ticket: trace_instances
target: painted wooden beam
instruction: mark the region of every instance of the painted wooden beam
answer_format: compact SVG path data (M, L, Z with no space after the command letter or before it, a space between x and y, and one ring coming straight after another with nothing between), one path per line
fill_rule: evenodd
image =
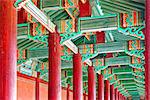
M21 2L18 3L18 5L16 0L16 5L19 7L17 9L23 8L35 18L38 20L36 21L38 21L51 32L55 32L55 24L52 22L50 20L41 10L34 5L35 4L30 1L30 0L26 0Z
M121 3L117 2L117 0L116 1L110 0L111 1L106 1L113 5L115 5L119 6L123 8L130 9L130 11L136 10L137 11L142 11L142 9L129 5L125 4L120 2Z
M96 49L95 54L96 52L99 53L107 53L120 52L124 52L126 50L127 46L127 42L113 42L111 43L97 44L95 44L94 49L95 51ZM27 51L28 58L43 58L46 57L44 58L48 57L48 48L40 48L38 49L31 49ZM83 54L82 51L83 47L81 44L79 47L78 45L81 54Z
M101 31L112 30L116 30L117 28L117 16L116 15L112 15L110 16L106 16L100 17L102 16L98 17L88 17L80 18L78 24L79 22L79 27L78 25L79 31L84 32L92 32Z
M63 45L65 45L76 54L78 53L78 47L70 40L66 40L68 41L63 42Z
M133 71L134 70L130 67L126 67L122 68L112 68L112 73L117 74L131 74Z
M134 76L130 74L126 74L124 75L119 75L118 74L117 79L122 80L131 80L135 77Z

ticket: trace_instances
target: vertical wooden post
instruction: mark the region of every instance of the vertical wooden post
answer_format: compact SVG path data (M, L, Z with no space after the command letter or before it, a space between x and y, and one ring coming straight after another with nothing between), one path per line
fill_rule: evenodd
M146 0L146 25L145 40L145 98L146 100L150 100L150 1L148 0Z
M118 91L116 87L115 92L115 100L118 100Z
M86 92L85 90L84 95L84 99L82 100L86 100L87 97Z
M80 53L76 54L74 54L73 57L73 100L82 100L83 95L82 90L82 58Z
M61 52L60 43L60 37L58 31L57 33L57 28L55 33L49 33L48 43L49 45L49 77L48 92L48 100L61 100L61 65L60 50Z
M70 90L70 84L68 84L67 91L67 100L69 100L69 98L70 94L69 96Z
M109 80L105 80L105 89L104 93L105 93L104 97L105 99L103 100L110 100L110 85Z
M82 0L79 0L79 12L80 12L79 16L82 17L91 16L92 10L90 4L90 0L86 0L86 2L84 3L80 1Z
M95 74L94 67L93 66L89 66L88 69L88 100L96 100L96 85Z
M101 74L99 75L98 76L98 100L104 100L104 82L103 75ZM105 33L103 32L96 32L96 43L105 43Z
M115 100L115 94L114 85L110 85L110 100Z
M122 100L120 98L120 92L118 90L118 100Z
M98 100L104 100L104 82L103 75L101 74L99 75L98 73Z
M36 95L35 93L36 97L36 100L39 100L39 93L40 89L39 91L40 81L39 83L40 72L37 72L36 85L35 91Z
M0 0L0 20L1 18L0 25L0 75L0 100L14 100L18 99L16 97L17 76L17 70L16 66L17 58L17 42L17 12L14 6L14 4L15 0Z

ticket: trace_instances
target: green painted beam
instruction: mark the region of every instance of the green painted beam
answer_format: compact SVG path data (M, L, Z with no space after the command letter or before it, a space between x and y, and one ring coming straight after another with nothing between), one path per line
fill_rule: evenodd
M135 88L135 87L140 89L144 89L145 88L144 84L134 83L130 84L121 84L126 88Z
M17 39L17 46L19 46L19 44L24 43L26 41L28 41L28 39Z
M108 31L105 33L112 33L114 40L119 41L125 41L134 40L138 40L138 38L133 36L123 34L119 32L117 31L119 30L115 30L113 31ZM125 38L122 38L123 37Z
M139 4L138 2L138 4L132 1L126 1L122 0L124 1L120 0L122 1L118 0L114 0L122 4L128 5L134 7L142 9L145 9L145 6L143 4Z
M20 49L24 46L30 43L33 43L32 40L29 40L25 41L19 44L17 44L18 49Z
M144 79L141 78L136 78L135 76L132 75L132 74L129 74L129 76L128 77L132 77L132 78L125 78L123 79L124 78L118 79L120 82L123 82L122 84L131 84L131 83L134 83L135 82L140 84L145 84L145 82ZM123 77L126 77L128 74L125 74L126 76L123 76ZM126 81L126 83L125 82ZM118 76L118 75L117 76ZM119 75L120 76L120 75ZM122 76L121 77L122 77Z
M130 11L136 10L137 11L142 11L142 9L134 7L134 6L129 5L121 3L118 2L113 0L108 0L110 1L106 1L108 2L112 4L112 5L119 6L123 8L130 9ZM103 0L103 1L104 1L105 0Z
M57 10L57 12L53 14L49 14L49 17L54 20L56 20L53 18L56 18L61 15L63 14L67 14L66 13L64 9L59 9L61 10ZM50 11L50 10L49 9L49 11Z
M128 68L124 67L122 68L112 68L112 73L117 74L131 74L133 71L134 70L130 67L126 67Z
M117 79L122 80L133 80L134 78L135 77L131 74L124 74L120 75L117 75Z
M127 47L127 43L125 42L115 42L111 43L99 44L95 44L95 51L97 48L97 51L95 52L100 53L107 53L112 52L110 53L117 52L121 52L125 51L125 50ZM47 58L48 56L48 48L37 48L35 49L29 49L27 52L29 58L45 58L43 57ZM82 50L82 46L79 46L79 49ZM81 50L80 53L82 54ZM23 45L22 42L21 44Z
M62 5L61 4L62 0L42 0L42 8L51 7L55 7L56 6L61 7Z
M127 42L126 41L122 42L124 41L120 42L115 42L100 44L96 44L94 48L94 51L95 49L98 53L102 54L100 53L109 53L120 52L124 52L127 48Z
M69 17L67 13L62 13L62 14L52 20L60 20L60 19L64 20L68 18L69 18Z
M30 25L29 23L20 23L22 24L17 24L17 36L27 35L28 35L30 28L29 24ZM18 38L19 37L17 37L17 38Z
M133 95L136 94L139 92L135 90L128 90L129 94L132 94L130 95L134 94Z
M109 66L120 65L127 65L131 64L131 57L129 56L120 56L120 57L106 58L105 61L105 66Z
M117 57L107 58L102 58L98 59L98 57L92 60L93 64L96 69L96 71L97 71L103 67L104 66L108 67L109 66L123 65L127 65L126 67L128 67L128 69L132 69L132 68L128 66L129 65L131 64L131 57L129 56L121 56ZM131 74L131 71L130 70L128 71L126 71L126 75L127 73L128 72ZM104 64L104 65L101 64L105 63ZM117 67L116 69L118 69ZM125 74L125 70L124 72ZM123 72L121 73L123 74Z
M133 80L121 80L120 83L123 84L134 84L136 82Z
M129 90L137 90L137 87L135 86L131 87L126 87L124 88L128 91Z
M126 12L130 12L134 11L129 8L128 9L124 7L120 6L114 5L114 2L110 1L102 1L104 0L100 1L101 5L102 3L102 7L105 6L109 7L112 11L113 10L116 9L122 11L122 13Z
M127 13L127 11L118 9L116 8L110 7L107 5L102 5L102 9L106 9L112 12L121 13Z
M48 58L48 48L34 48L36 49L31 49L27 50L27 57L30 58L39 58L37 59L42 58Z
M145 79L144 73L142 72L134 72L136 73L132 73L132 75L137 76L141 78Z
M137 86L135 85L137 84L125 84L122 86L127 87Z
M105 16L93 17L88 17L80 18L78 22L79 23L78 26L78 31L81 32L79 31L84 32L88 32L99 31L97 30L101 31L108 30L113 30L117 29L117 16L115 15L106 16L104 15Z
M41 43L31 41L31 42L21 46L22 47L18 46L18 48L23 50L24 49L28 49L29 47L33 47Z
M137 83L145 84L145 80L141 78L134 78L134 81L139 82Z
M29 23L20 23L22 24L17 24L17 26L18 28L23 27L28 27Z

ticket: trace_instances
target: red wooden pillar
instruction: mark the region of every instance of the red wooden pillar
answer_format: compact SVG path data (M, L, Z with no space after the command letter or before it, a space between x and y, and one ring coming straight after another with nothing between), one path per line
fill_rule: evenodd
M114 85L110 85L110 100L115 100L115 94Z
M120 98L120 92L118 90L118 100L122 100Z
M122 99L124 100L124 96L122 94Z
M105 89L104 94L105 92L104 97L105 99L103 100L110 100L110 85L109 80L106 80L105 83Z
M60 37L58 31L57 33L57 29L55 33L49 33L48 44L49 42L49 76L48 91L48 100L61 100L61 67L60 63L61 64L60 52L61 50L60 45L59 41L60 43Z
M103 32L96 32L96 43L105 43L105 32L101 31Z
M146 0L146 25L145 40L145 46L146 44L145 49L145 98L146 100L150 100L150 1L148 0Z
M122 93L121 96L121 100L123 100L124 99Z
M86 100L86 90L83 94L83 100Z
M116 87L115 92L115 100L118 100L118 91Z
M122 94L120 92L120 100L122 100Z
M124 95L122 95L122 99L124 100Z
M87 96L86 91L84 91L83 97L84 95L83 100L86 100ZM83 87L86 86L86 82L85 81Z
M25 23L27 22L27 12L25 12L25 11L22 7L18 12L18 16L16 17L18 17L17 21L18 19L18 24Z
M104 100L104 81L102 73L101 75L98 75L98 100ZM96 32L96 43L105 43L105 33L103 32Z
M0 100L16 100L16 96L17 76L16 64L17 60L17 46L16 42L17 38L17 15L16 10L14 6L14 4L15 0L0 0L0 35L0 75Z
M40 72L37 72L36 84L35 91L36 94L35 95L36 100L39 100L39 89L40 81L39 83Z
M123 96L123 100L125 100L125 96Z
M121 93L121 100L123 100L123 95Z
M90 0L84 0L87 2L83 3L82 4L81 0L79 0L79 12L80 12L79 16L82 17L91 16L92 10L91 12Z
M122 94L120 92L120 100L122 100Z
M104 82L103 75L99 74L98 75L98 100L104 100Z
M96 100L96 85L95 74L94 67L93 66L89 66L88 69L88 100Z
M81 61L82 63L82 58L79 52L78 54L74 54L73 57L73 100L82 100L83 95L82 90L82 65Z
M120 100L122 100L122 94L120 94Z
M120 92L118 90L118 100L120 100Z
M79 0L79 15L80 17L84 17L91 16L92 10L90 4L90 0L86 0L84 1L86 2L81 2L85 0L80 0ZM81 100L82 98L82 96L78 96L78 98L81 98L79 100ZM78 100L79 99L75 99L74 97L74 100ZM80 77L81 78L82 77L82 73ZM75 76L73 77L77 77L79 76ZM75 90L73 93L76 92ZM77 71L78 73L78 68ZM82 78L81 81L82 83ZM92 100L94 100L93 98ZM81 83L80 84L81 86ZM81 95L81 94L80 93L80 95ZM89 99L89 96L88 97Z
M70 90L70 84L68 84L67 91L67 100L69 100L69 96Z

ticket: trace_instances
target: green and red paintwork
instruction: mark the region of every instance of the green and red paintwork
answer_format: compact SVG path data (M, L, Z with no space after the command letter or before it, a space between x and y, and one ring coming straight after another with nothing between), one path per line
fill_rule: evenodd
M85 3L80 0L34 0L25 6L30 6L34 8L39 9L56 25L56 32L54 33L49 32L46 27L41 24L38 19L34 18L30 12L26 11L22 8L18 11L18 17L17 17L13 6L13 2L4 1L0 2L1 8L0 18L3 19L1 23L1 29L0 33L7 33L5 34L1 34L2 46L1 53L2 57L2 61L1 65L6 67L1 67L3 75L8 77L2 77L1 80L7 79L8 85L0 93L3 91L7 91L7 88L13 89L12 84L15 80L15 66L15 61L17 64L17 71L30 77L37 77L37 73L40 73L37 80L36 86L39 87L38 81L41 80L49 81L49 91L48 95L49 100L59 100L61 96L61 85L67 88L69 83L69 88L74 90L73 94L74 100L80 99L82 94L82 83L85 84L83 88L84 91L89 94L89 99L94 100L96 99L96 87L98 87L98 100L104 100L104 91L105 93L105 99L109 100L109 99L113 100L119 98L119 100L123 100L127 97L132 96L133 98L142 96L146 94L146 99L149 100L149 69L149 33L148 21L149 19L148 0L147 1L146 15L147 21L146 32L143 31L145 27L145 3L141 2L131 1L109 0L111 1L101 0L86 0ZM62 43L68 40L72 40L79 50L79 54L75 54ZM17 49L15 40L16 32L16 17L18 19ZM26 0L17 0L14 7L19 7L19 4ZM86 59L92 61L92 67L85 64ZM38 96L39 92L37 92L37 100L39 100ZM10 10L6 5L12 7ZM113 94L115 91L115 97L109 93ZM7 93L3 95L13 95L11 94ZM17 55L17 61L15 59L15 55ZM97 73L97 78L93 75ZM105 91L104 88L104 79L105 81ZM111 86L111 92L108 91ZM39 91L40 87L35 89ZM145 50L145 56L143 55ZM10 77L13 80L9 80ZM98 78L98 82L95 81Z

